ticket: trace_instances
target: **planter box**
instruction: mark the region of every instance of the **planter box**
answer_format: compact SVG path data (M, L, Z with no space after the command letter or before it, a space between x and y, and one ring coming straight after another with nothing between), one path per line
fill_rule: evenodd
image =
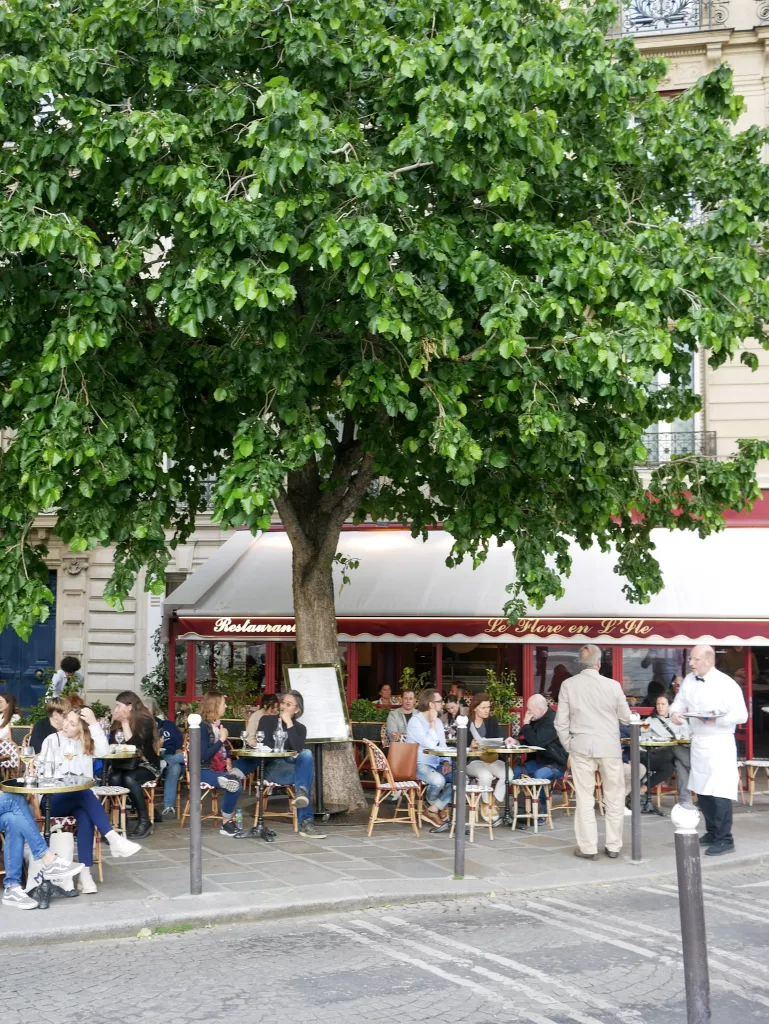
M368 739L374 742L379 743L381 739L381 730L384 723L374 722L353 722L351 724L354 739Z

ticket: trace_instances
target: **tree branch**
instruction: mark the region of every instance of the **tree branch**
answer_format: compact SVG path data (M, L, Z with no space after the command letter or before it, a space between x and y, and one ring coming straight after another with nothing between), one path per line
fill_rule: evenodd
M274 499L274 503L291 542L292 548L299 547L306 551L312 547L304 531L291 501L285 488L281 487Z
M387 172L387 176L393 177L407 172L425 167L433 166L434 161L418 161L418 162L407 165L401 167Z

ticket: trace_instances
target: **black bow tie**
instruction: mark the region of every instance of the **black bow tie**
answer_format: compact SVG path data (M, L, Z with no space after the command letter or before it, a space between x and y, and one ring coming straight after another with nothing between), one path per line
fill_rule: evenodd
M698 681L705 681L703 676L699 675L695 675L695 679Z

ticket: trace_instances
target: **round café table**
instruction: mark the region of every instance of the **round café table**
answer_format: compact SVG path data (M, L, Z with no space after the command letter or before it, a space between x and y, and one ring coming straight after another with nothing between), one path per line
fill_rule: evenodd
M271 843L275 841L277 833L265 826L263 814L263 784L264 764L266 760L296 757L298 753L290 750L277 752L268 748L262 749L245 747L238 752L238 758L253 758L256 762L255 780L257 787L257 820L255 825L250 829L243 831L238 838L259 838Z
M115 750L111 748L107 754L102 755L96 759L102 761L101 776L100 785L104 787L109 786L108 775L111 766L108 762L112 761L129 760L136 756L138 752L135 747L133 751L119 750Z
M77 782L62 782L58 784L54 782L29 785L22 780L11 780L1 783L0 789L4 792L25 796L39 796L42 800L44 815L44 839L48 845L51 835L51 819L50 796L54 795L84 791L93 788L94 780L82 777L65 775L64 779L77 779ZM68 893L45 878L30 894L38 903L39 909L48 909L52 897L68 898L78 895L76 888Z

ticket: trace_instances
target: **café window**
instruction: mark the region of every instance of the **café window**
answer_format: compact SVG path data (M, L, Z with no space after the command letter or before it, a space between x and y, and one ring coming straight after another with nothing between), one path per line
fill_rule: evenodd
M653 706L658 695L662 692L670 694L674 692L674 679L679 681L686 675L689 647L650 647L646 648L623 648L623 688L628 701L639 703L644 706Z
M578 655L584 644L574 646L558 644L535 648L534 665L534 691L542 694L550 700L557 702L561 685L565 680L579 672ZM603 647L600 674L612 678L612 647Z

